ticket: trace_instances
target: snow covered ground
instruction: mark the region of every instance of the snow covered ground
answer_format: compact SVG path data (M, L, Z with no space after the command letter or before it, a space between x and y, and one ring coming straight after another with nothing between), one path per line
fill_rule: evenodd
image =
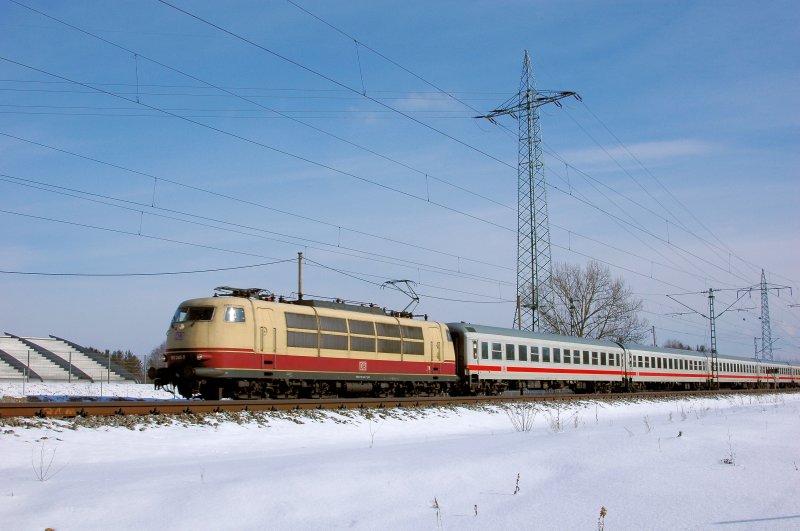
M20 381L0 381L0 400L11 398L28 397L36 400L47 401L63 401L72 398L82 397L94 400L133 399L175 399L172 394L162 390L157 392L152 384L104 383L99 381L91 383L77 382L73 383L59 382L33 383L24 383Z
M125 419L121 426L77 427L72 421L33 420L20 424L0 421L0 526L4 529L195 529L503 530L508 529L597 530L600 508L606 507L605 530L703 529L800 529L800 394L608 404L590 401L569 405L538 405L531 431L516 431L506 408L494 407L374 412L249 414L168 420ZM142 396L128 389L123 396Z

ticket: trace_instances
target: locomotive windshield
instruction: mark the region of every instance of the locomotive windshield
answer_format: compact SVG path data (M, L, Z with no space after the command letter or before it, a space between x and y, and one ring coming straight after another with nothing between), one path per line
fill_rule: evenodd
M173 323L177 323L191 321L210 321L213 317L214 311L214 307L194 307L182 306L177 309L173 318Z

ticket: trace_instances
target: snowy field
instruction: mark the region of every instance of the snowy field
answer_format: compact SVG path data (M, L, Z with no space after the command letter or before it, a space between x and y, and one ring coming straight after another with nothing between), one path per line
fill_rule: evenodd
M311 530L344 529L377 530L599 530L699 529L703 530L800 529L800 393L752 397L608 403L590 401L569 405L541 405L528 410L493 407L404 411L248 414L170 419L115 418L117 426L85 427L68 420L0 421L0 527L13 530L162 529ZM513 422L535 413L531 431L516 431ZM143 391L119 390L120 396L141 397L149 391ZM598 522L601 507L608 509L604 521ZM0 394L14 393L3 386Z
M24 397L35 400L46 401L65 401L71 398L85 398L93 400L103 400L126 399L136 400L147 399L176 399L172 394L162 390L157 392L152 384L136 384L104 383L99 381L91 383L74 383L58 382L36 383L0 380L0 400L14 399Z

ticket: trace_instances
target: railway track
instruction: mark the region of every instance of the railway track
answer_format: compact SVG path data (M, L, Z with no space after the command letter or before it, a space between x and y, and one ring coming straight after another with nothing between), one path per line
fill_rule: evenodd
M683 397L729 396L739 394L766 394L800 392L800 389L724 391L664 392L618 393L583 395L568 394L449 397L369 398L335 398L288 400L241 400L235 401L169 400L137 401L129 400L107 401L33 402L0 402L0 418L28 417L51 418L63 418L88 416L204 414L226 412L248 412L310 410L330 410L382 408L412 408L443 405L456 406L527 401L540 402L591 400L656 399Z

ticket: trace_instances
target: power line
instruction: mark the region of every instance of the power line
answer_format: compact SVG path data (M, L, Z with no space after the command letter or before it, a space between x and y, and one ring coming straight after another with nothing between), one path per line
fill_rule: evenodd
M79 277L142 277L165 276L194 274L237 270L261 267L294 261L294 259L283 260L249 265L196 270L164 272L151 272L147 273L143 272L135 273L77 273L55 272L40 272L0 270L0 273L7 274L32 276Z
M230 222L209 217L147 204L59 186L21 178L0 173L0 180L67 196L155 217L192 224L247 236L270 240L289 245L297 245L297 241L287 241L243 231L237 229L244 229L261 233L265 233L300 241L302 246L322 250L319 245L326 247L329 252L346 256L363 258L359 255L369 255L373 261L382 261L395 265L403 264L408 267L425 267L434 272L443 272L454 276L493 283L502 282L502 280L443 267L390 256L345 246L331 244L321 241L277 232L237 223ZM144 212L144 209L167 212L178 215L224 225L229 225L237 228L228 228L215 225L152 212ZM126 206L108 202L102 199L110 200L133 206ZM45 186L50 188L41 188L33 184ZM360 254L354 255L346 251L352 251ZM84 195L75 195L71 192Z
M368 237L453 258L462 261L484 265L502 269L512 270L512 268L447 252L400 240L341 225L305 215L295 213L246 199L210 190L171 179L140 171L61 148L24 138L0 131L0 135L20 141L103 165L134 174L159 182L168 183L180 187L250 206L266 210L283 215Z
M373 180L332 166L264 143L244 136L185 117L145 103L138 104L148 108L225 135L275 152L339 174L353 178L416 200L423 201L440 208L508 231L513 231L513 229L486 219L412 193ZM135 101L102 89L86 85L63 76L4 57L0 56L0 60L47 75L79 84L117 98L134 103Z
M76 30L91 36L109 44L124 50L130 53L134 53L135 55L135 52L110 41L104 39L82 29L60 20L43 13L31 8L27 8L35 12L42 14L42 15L57 21L70 27L76 29ZM148 58L147 59L152 61L155 63L187 76L204 83L208 83L205 81L190 75L191 74L186 74L186 73L163 64L157 61ZM172 116L180 118L187 119L186 118L169 112L162 109L157 108L150 106L146 106L160 112L164 112ZM424 173L419 170L417 170L397 161L394 161L395 160L390 158L387 160L391 160L408 168L412 169L421 173ZM401 193L408 195L408 194L401 191L392 187L387 187L393 191ZM190 122L207 127L210 127L205 124L191 120L189 120ZM246 101L251 101L232 93L230 94L245 100ZM215 130L217 130L226 134L231 134L224 131L222 131L216 128L211 127L211 128ZM314 161L311 161L307 159L305 159L301 157L301 160L304 160L308 162L314 163ZM410 194L414 197L418 199L423 199L419 196L416 196L415 194ZM470 216L472 216L462 211L458 211L456 212ZM382 156L382 155L372 151L368 150L369 151L374 154L378 156ZM225 90L218 87L214 86L216 85L209 84L209 86L212 86L221 90ZM346 142L350 142L333 135L332 136ZM456 186L461 189L469 192L472 193L472 192L461 187ZM434 203L445 208L449 208L438 203ZM95 90L99 90L94 87L87 87ZM270 146L264 146L270 149L275 149ZM375 184L375 182L370 180L366 181L373 183L371 184ZM347 87L349 91L350 90L353 91L354 89ZM24 7L28 7L21 4L14 2ZM132 100L127 100L127 98L121 98L127 101L131 101ZM301 121L299 122L305 125L308 125ZM347 173L349 172L343 172L352 176L354 175ZM480 196L485 199L489 199L484 196ZM265 50L265 51L269 51L270 53L274 53L269 50ZM242 137L240 137L242 139L247 140L249 140ZM481 219L481 221L489 221L487 220ZM504 206L508 209L507 205L501 205ZM378 185L385 186L387 185L381 185L379 182ZM493 224L493 221L488 223ZM428 175L426 174L425 174L427 179ZM390 107L387 108L394 110ZM171 6L172 7L170 4L164 3ZM313 126L309 126L313 128L315 127ZM233 135L237 137L239 136L237 135ZM324 168L327 165L323 165ZM147 58L146 57L143 56L143 58ZM109 93L109 94L114 95L114 94ZM222 31L226 31L228 30L224 30ZM256 102L252 102L250 103L254 103ZM328 169L332 169L334 168L330 168ZM443 181L445 182L447 183L447 181ZM334 171L336 171L335 168ZM206 22L208 21L203 21ZM104 92L106 91L101 91ZM360 177L355 177L358 178ZM499 204L501 203L496 203Z

